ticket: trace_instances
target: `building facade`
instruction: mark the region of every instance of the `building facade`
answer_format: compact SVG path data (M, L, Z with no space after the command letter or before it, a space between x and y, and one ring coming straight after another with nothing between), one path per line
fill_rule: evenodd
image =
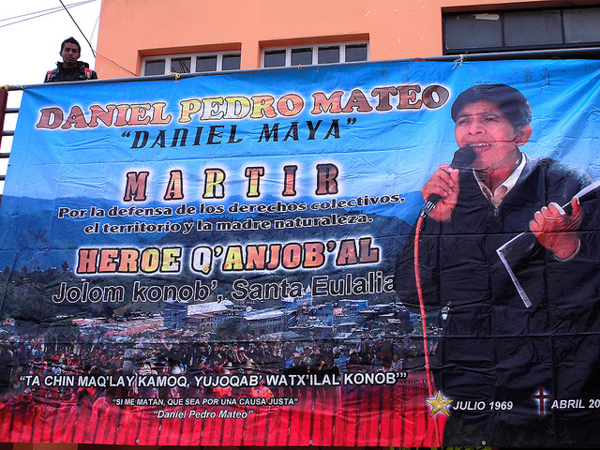
M318 2L306 0L232 0L225 2L202 2L191 0L102 0L96 69L101 79L109 79L182 73L247 70L401 59L447 57L455 60L468 53L509 53L515 58L529 58L531 50L574 51L586 56L598 56L597 49L600 45L600 7L594 1L578 0L563 2L537 0L515 3L493 1L483 3L472 0L423 0L410 2L398 0L331 0ZM239 314L228 310L191 311L181 305L174 307L165 319L172 327L182 328L186 317L201 330L210 331ZM286 320L284 312L246 314L244 322L256 336L284 332ZM333 324L333 307L320 317L325 325ZM57 448L50 445L16 444L13 448ZM344 304L357 315L366 304ZM323 326L317 331L322 337L331 338L330 330ZM349 334L360 329L351 321L347 326ZM77 444L63 444L61 448L77 449ZM366 310L363 315L374 313Z
M435 57L484 52L506 52L557 49L583 49L587 57L591 53L588 49L600 46L600 8L596 2L583 0L564 2L535 1L512 3L492 1L483 3L470 0L423 0L416 2L397 0L330 0L325 2L265 0L217 2L142 0L103 0L100 22L96 68L100 78L119 78L161 74L278 67L294 67L319 64Z

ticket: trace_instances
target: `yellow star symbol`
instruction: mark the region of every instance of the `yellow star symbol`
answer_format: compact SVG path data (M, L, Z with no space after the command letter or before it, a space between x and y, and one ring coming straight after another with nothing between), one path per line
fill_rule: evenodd
M447 416L449 416L448 406L453 402L453 400L444 398L442 393L438 390L437 396L432 399L426 399L426 402L430 404L432 408L431 409L430 417L431 417L438 413L443 413Z

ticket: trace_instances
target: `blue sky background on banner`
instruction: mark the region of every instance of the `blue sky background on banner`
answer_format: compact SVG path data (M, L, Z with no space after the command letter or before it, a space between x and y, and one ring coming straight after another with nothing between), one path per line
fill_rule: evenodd
M463 64L423 62L399 63L379 63L270 72L241 73L168 81L113 83L86 85L86 90L74 85L35 87L25 93L4 195L49 199L71 196L118 200L122 198L126 171L150 169L151 173L151 200L161 201L169 170L183 168L186 201L201 201L200 179L204 167L220 167L228 171L228 195L243 195L243 167L265 164L268 170L262 185L264 195L280 199L281 167L286 164L299 163L299 197L312 195L315 163L332 161L340 165L341 180L338 198L418 191L439 164L449 162L456 148L449 108L458 94L474 84L503 82L521 90L531 103L533 111L533 137L522 149L532 156L548 156L584 168L596 179L600 176L598 139L600 132L598 115L600 64L596 62L548 61L464 63ZM361 89L375 107L377 100L368 95L374 87L402 84L439 84L449 89L451 97L442 108L401 111L310 115L312 93L343 90L345 100L353 89ZM57 106L68 112L73 105L81 105L85 114L91 104L152 103L163 100L174 120L167 126L107 127L101 124L95 129L45 130L35 129L42 108ZM289 92L301 95L306 101L303 112L292 118L225 120L201 123L197 115L186 125L177 123L180 100L218 96L247 96L269 94L276 98ZM224 143L232 125L237 125L237 137L244 140L240 143L169 148L170 138L175 128L204 126L206 135L209 125L224 125ZM133 139L120 137L125 131L133 134L137 130L148 130L151 136L145 149L129 149ZM271 125L280 122L279 142L257 142L264 123ZM148 149L158 130L167 128L167 148ZM299 121L300 140L282 142L291 121ZM323 120L315 140L307 141L306 120ZM323 139L332 119L340 119L340 139ZM354 125L347 125L348 118L357 118Z

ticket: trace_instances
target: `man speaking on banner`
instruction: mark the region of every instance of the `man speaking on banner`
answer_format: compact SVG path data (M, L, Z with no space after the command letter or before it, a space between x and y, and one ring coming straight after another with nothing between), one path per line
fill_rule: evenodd
M503 84L483 84L469 88L457 97L451 110L459 152L471 152L472 156L462 157L462 164L440 165L420 191L429 206L415 227L397 264L395 283L399 300L414 311L420 311L419 290L423 309L432 318L448 309L443 324L443 337L438 345L432 366L436 390L452 401L444 433L444 445L484 445L517 446L600 442L596 428L600 414L587 404L600 396L600 306L598 290L598 240L595 202L581 203L573 197L593 180L582 170L544 157L532 158L520 149L531 138L531 106L519 90ZM524 254L520 264L509 268L502 263L497 250L522 232L533 233L535 245ZM514 273L529 296L530 304L524 303L510 272ZM416 233L418 249L414 251Z

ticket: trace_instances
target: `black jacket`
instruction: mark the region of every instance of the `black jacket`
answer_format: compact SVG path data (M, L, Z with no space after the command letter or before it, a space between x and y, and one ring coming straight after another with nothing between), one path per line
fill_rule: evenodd
M98 79L97 73L89 68L88 63L78 61L77 66L74 70L70 70L63 68L63 63L57 61L57 68L47 72L44 83L54 82L75 81L82 81L94 79Z
M497 208L484 196L471 171L461 171L458 203L449 222L441 223L426 218L419 247L421 277L426 309L433 321L444 307L448 308L447 318L443 323L443 337L437 348L433 364L436 388L455 402L445 429L444 445L500 445L505 446L554 445L581 442L598 442L598 437L586 441L595 427L579 428L591 417L600 420L596 411L587 409L551 410L554 400L584 399L586 409L588 400L600 396L598 377L600 353L599 248L595 203L584 207L584 222L578 233L583 245L576 257L566 262L559 261L538 243L518 270L517 275L533 304L526 308L495 250L523 231L527 231L534 213L552 201L564 205L592 179L583 171L546 158L529 160L517 183ZM412 255L414 238L414 229L396 269L396 291L400 301L414 311L418 312ZM552 397L546 401L544 418L540 414L540 402L533 397L541 388ZM484 402L484 410L459 410L458 407L473 408L476 402Z

